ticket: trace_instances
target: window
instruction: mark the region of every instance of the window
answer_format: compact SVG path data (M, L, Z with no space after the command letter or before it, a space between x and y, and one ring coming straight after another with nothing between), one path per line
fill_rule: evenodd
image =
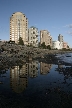
M32 38L35 39L35 37Z
M14 31L14 28L12 28L12 31Z
M35 34L34 30L33 33L34 34Z

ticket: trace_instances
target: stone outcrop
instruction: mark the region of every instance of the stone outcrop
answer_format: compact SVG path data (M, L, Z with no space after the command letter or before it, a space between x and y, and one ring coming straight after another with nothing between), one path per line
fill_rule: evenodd
M50 59L49 57L50 55L54 55L59 53L63 54L61 53L65 53L65 50L64 52L62 51L56 50L52 50L37 48L29 47L15 44L3 43L0 42L0 69L5 67L6 68L13 65L19 65L26 62L26 61L33 60L37 59L41 61L42 59L44 61L49 59L49 60L53 61L56 59L52 56Z

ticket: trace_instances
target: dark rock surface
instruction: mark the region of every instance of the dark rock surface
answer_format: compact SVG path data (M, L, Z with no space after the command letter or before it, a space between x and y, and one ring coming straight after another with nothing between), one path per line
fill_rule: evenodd
M59 53L62 53L60 54L65 53L65 51L63 52L64 51L53 50L43 49L30 47L19 45L6 43L2 43L1 45L0 43L0 70L4 68L7 68L14 65L19 65L25 63L27 61L32 60L36 60L48 63L57 64L58 63L58 59L54 56Z

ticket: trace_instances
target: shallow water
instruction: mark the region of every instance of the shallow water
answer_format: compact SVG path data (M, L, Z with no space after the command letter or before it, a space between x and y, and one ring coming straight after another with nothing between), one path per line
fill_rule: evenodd
M61 59L63 61L68 63L72 63L72 53L68 53L64 54L57 54L57 57ZM67 57L68 56L70 57Z
M58 104L59 106L60 96L61 95L55 94L54 94L53 90L56 89L60 91L62 91L66 93L72 93L72 75L71 77L72 72L58 72L56 69L58 68L59 69L67 67L68 66L60 65L48 64L41 62L40 63L37 61L32 61L32 62L24 64L21 66L17 66L13 67L6 71L5 72L1 71L0 74L0 82L2 82L2 84L0 84L0 107L3 108L4 106L8 108L8 107L11 108L17 107L18 108L48 108L48 106L52 106L52 104L53 104L55 108L55 104L58 100ZM70 67L69 65L68 67ZM55 100L55 103L54 102Z

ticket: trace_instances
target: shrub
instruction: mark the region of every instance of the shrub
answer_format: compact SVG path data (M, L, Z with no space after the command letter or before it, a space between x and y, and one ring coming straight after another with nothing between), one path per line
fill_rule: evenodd
M17 44L21 45L24 45L24 43L21 37L19 39L19 43Z

